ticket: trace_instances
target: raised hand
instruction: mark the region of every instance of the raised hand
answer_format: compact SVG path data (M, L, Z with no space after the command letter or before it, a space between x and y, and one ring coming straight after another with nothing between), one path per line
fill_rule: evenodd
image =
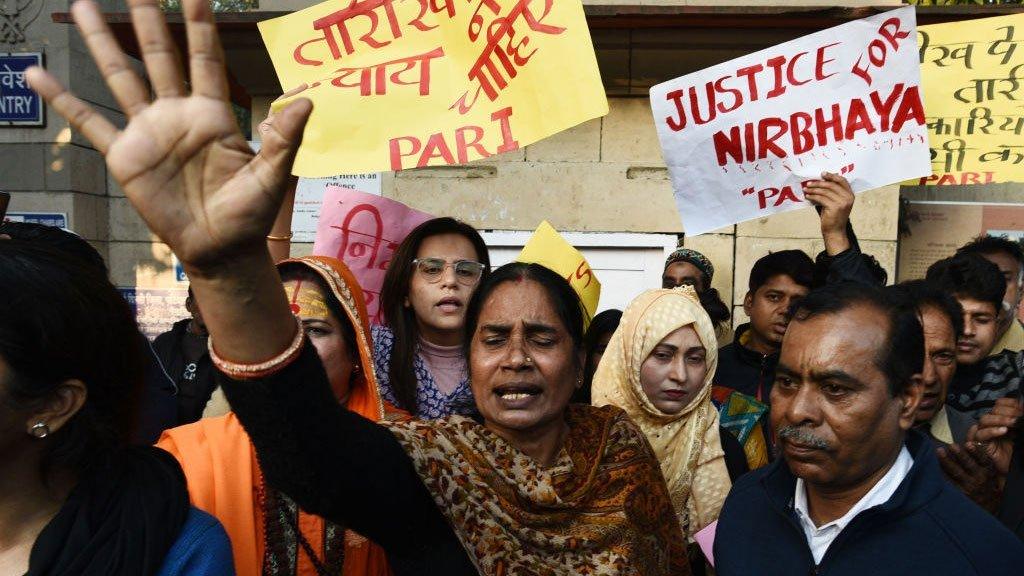
M26 72L29 83L75 129L85 135L106 158L107 167L152 231L171 247L185 267L218 354L239 363L258 363L277 356L293 340L297 327L265 243L284 193L285 185L312 103L300 99L275 116L263 133L262 151L254 156L242 136L230 109L224 60L208 0L184 0L191 92L187 92L178 55L156 0L129 0L133 25L155 97L152 101L146 84L135 74L92 0L78 0L72 7L73 17L106 83L130 121L121 131L85 103L64 89L54 77L38 67Z
M847 234L847 226L854 203L855 196L846 178L838 174L823 172L821 180L813 181L807 184L804 188L805 198L814 205L820 207L821 230L828 254L834 256L844 251L851 246Z
M309 100L299 100L277 115L262 134L262 150L254 156L239 130L230 107L223 55L210 8L206 0L185 0L183 5L187 31L191 94L186 89L180 62L157 0L128 0L134 26L155 97L152 101L145 83L134 73L94 1L79 0L72 5L72 15L102 75L130 121L122 131L62 87L52 75L37 67L25 73L31 87L106 157L107 167L153 232L170 246L185 266L194 271L218 267L242 255L266 250L264 242L278 211L286 181L311 107Z

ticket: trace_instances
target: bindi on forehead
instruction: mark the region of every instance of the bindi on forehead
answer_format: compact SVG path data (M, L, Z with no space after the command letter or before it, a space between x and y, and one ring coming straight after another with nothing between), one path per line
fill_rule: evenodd
M304 319L313 319L328 320L331 316L329 307L325 295L317 283L299 278L301 279L285 281L284 285L292 313Z

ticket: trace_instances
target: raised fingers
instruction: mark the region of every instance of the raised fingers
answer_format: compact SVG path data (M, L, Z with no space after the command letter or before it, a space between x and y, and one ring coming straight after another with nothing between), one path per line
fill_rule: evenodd
M128 2L135 32L150 81L157 97L176 97L185 95L185 88L177 49L166 25L164 15L157 0L129 0Z
M104 21L100 10L92 0L80 0L72 5L71 9L74 20L96 64L112 93L124 112L131 118L149 103L149 90L131 67L126 56L121 49L111 31Z
M312 103L308 99L300 98L289 104L276 115L268 130L262 136L261 150L251 162L250 166L256 178L274 193L283 195L284 191L283 185L290 173L294 158L301 141L304 128L312 109Z
M267 117L259 124L257 129L261 136L266 133L271 129L274 118L277 113L272 103L268 111ZM307 89L308 87L307 83L303 83L298 86L284 93L273 101L276 102L286 99Z
M188 41L190 73L193 93L224 100L228 99L228 86L226 76L223 51L219 39L211 8L207 0L184 0L184 11Z
M101 153L105 154L118 134L116 127L87 104L66 90L55 77L48 72L38 67L30 67L25 73L30 86L59 114L67 120L73 129L80 131Z

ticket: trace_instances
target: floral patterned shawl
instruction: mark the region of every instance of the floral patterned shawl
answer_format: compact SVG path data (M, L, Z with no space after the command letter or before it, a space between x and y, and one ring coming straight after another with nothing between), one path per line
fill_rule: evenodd
M556 464L545 469L482 425L467 417L455 416L439 420L386 424L402 443L439 508L447 516L477 569L485 576L524 575L596 575L676 576L689 574L684 537L676 521L659 465L642 433L619 408L572 405L566 410L569 432Z

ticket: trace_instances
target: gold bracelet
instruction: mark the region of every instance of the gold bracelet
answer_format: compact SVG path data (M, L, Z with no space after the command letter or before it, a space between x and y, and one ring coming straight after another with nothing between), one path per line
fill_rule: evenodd
M305 341L305 332L300 318L295 316L297 327L296 335L291 343L284 351L268 361L251 364L236 363L223 358L216 353L212 337L208 337L208 348L212 362L218 370L234 380L251 380L265 378L285 368L299 356Z
M293 236L293 232L289 232L287 235L283 236L268 235L266 236L267 240L274 241L290 241Z

